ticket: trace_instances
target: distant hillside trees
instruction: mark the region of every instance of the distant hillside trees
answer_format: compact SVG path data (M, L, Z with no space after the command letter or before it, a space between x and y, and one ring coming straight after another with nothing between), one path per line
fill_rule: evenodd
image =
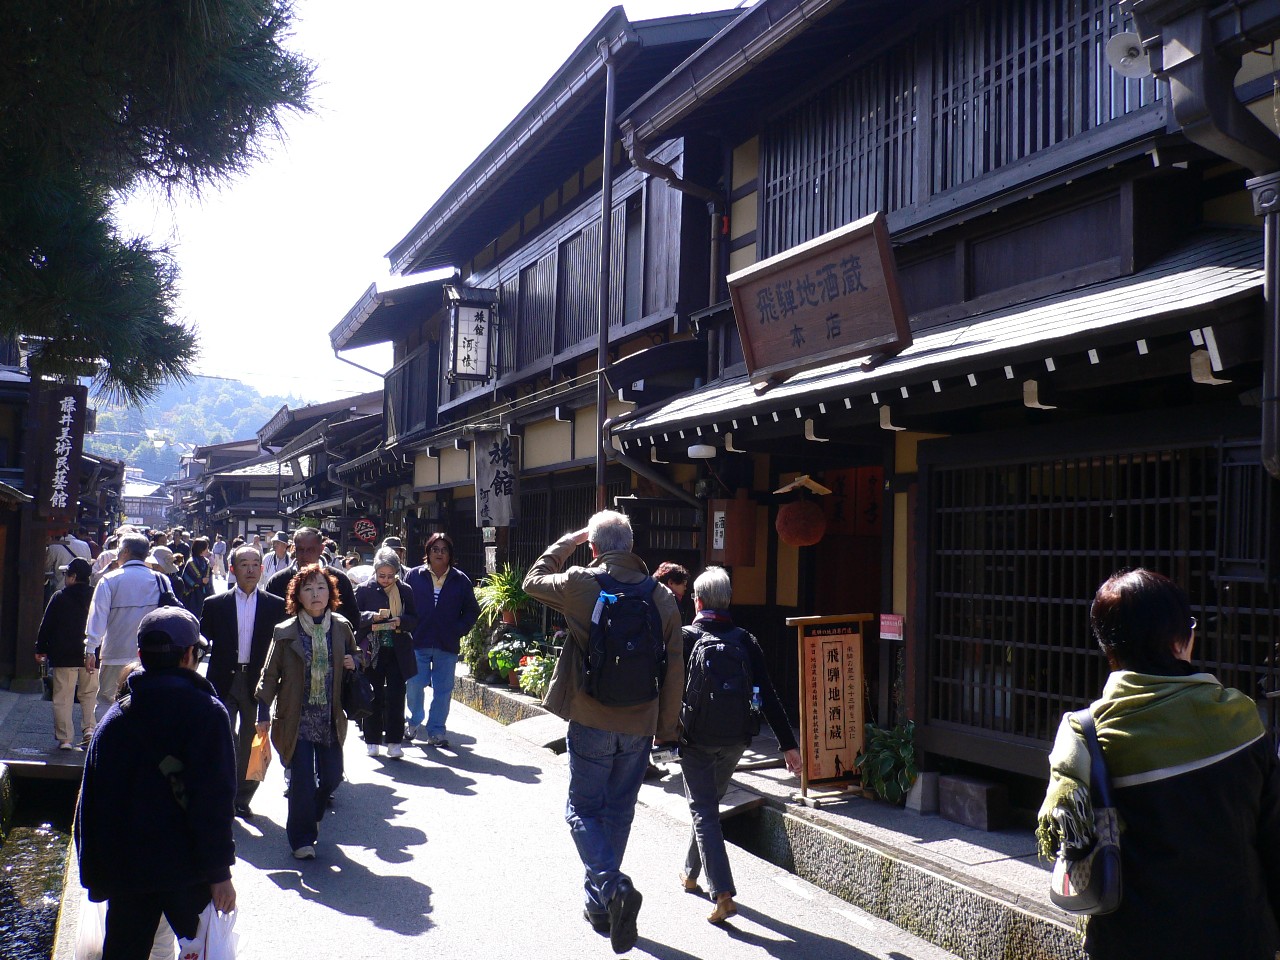
M286 403L294 407L301 404L297 399L278 396L264 396L252 387L237 381L194 376L189 382L168 384L159 388L144 407L107 403L98 398L97 433L85 435L85 448L90 453L124 461L130 466L141 467L148 478L158 480L176 475L181 454L192 447L250 438Z

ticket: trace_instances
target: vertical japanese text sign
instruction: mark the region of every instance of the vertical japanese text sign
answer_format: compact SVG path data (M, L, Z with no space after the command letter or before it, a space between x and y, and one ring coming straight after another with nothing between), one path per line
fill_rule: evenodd
M77 517L79 490L79 474L87 407L87 390L84 386L46 385L41 390L43 428L39 445L40 467L35 500L38 515L62 523L73 523Z
M492 311L489 307L460 303L452 308L452 333L449 376L451 380L487 381L490 377L490 347L492 332Z
M502 431L486 431L475 434L476 527L510 527L519 520L519 472L518 441Z
M804 782L841 778L853 775L855 758L863 748L865 704L863 682L863 648L864 624L874 619L869 613L840 616L789 618L786 624L797 627L801 673L800 707Z

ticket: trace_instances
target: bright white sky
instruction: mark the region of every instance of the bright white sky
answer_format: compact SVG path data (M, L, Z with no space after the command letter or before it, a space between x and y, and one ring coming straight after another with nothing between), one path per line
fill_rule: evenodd
M382 387L381 381L335 359L327 335L371 283L388 279L387 252L531 98L611 7L605 0L364 0L359 4L331 0L297 0L297 32L289 45L318 63L313 116L285 118L285 138L243 178L199 201L134 197L118 210L121 232L169 244L181 267L179 314L199 331L203 353L195 372L246 381L265 393L292 394L312 403ZM734 7L739 0L628 0L622 4L632 20ZM343 353L363 365L384 372L391 360L388 346Z

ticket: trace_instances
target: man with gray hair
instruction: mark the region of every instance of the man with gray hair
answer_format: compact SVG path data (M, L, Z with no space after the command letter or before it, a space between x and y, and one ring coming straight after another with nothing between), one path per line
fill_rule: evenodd
M632 551L633 539L629 519L621 513L605 510L592 516L587 527L559 538L530 568L523 585L527 593L565 615L570 637L562 653L545 703L569 722L567 737L570 779L566 818L585 870L585 919L600 933L608 932L615 953L624 953L637 943L636 919L643 899L621 868L638 795L655 736L662 741L675 741L683 686L681 622L676 599L666 587L653 581L644 562ZM649 618L661 635L651 640L666 655L649 665L642 660L626 668L633 675L618 682L636 681L652 689L645 699L615 697L596 685L594 696L584 683L592 650L593 620L599 646L603 606L624 596L634 608L637 601L645 604L640 621ZM588 566L565 566L582 543L590 543L593 560ZM640 647L650 638L640 637Z
M323 558L324 540L321 530L311 527L299 527L294 531L293 538L294 551L292 562L269 577L265 585L267 592L286 600L288 584L300 569L314 563L326 564ZM353 622L358 619L357 606L353 588L347 575L336 565L327 565L328 572L336 577L339 588L340 604L338 612Z
M125 667L136 658L138 627L144 616L159 606L164 592L171 591L171 583L164 577L149 569L144 562L152 548L148 538L140 533L130 533L121 537L118 553L119 567L103 576L95 587L86 626L85 669L99 672L99 686L95 712L99 721L114 702L121 674Z
M697 892L699 874L705 869L715 908L707 920L720 924L737 913L736 893L719 818L719 806L740 760L758 729L761 711L776 736L788 771L798 774L802 761L786 712L769 677L762 648L754 635L734 624L729 612L732 595L731 579L724 568L712 566L694 580L693 591L696 614L693 624L684 628L687 682L681 716L680 760L693 826L680 881L686 892Z

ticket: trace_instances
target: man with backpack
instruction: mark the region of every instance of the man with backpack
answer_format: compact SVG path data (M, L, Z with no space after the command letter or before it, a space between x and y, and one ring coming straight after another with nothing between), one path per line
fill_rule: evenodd
M135 649L144 669L127 676L127 694L112 704L97 729L86 758L73 827L81 880L92 902L108 902L102 960L147 960L162 916L180 939L195 939L200 915L210 902L222 913L235 909L236 894L230 875L235 856L232 822L237 780L235 749L227 714L211 684L196 671L207 645L194 616L183 607L164 607L150 611L136 627Z
M801 760L794 734L767 671L761 646L753 635L734 624L728 612L732 594L730 577L722 567L710 567L695 580L693 590L696 613L693 625L684 628L684 642L688 660L685 693L681 711L680 761L693 822L692 836L680 880L686 892L698 892L697 878L704 865L715 908L707 920L718 924L737 913L734 887L719 817L719 803L746 748L760 729L760 713L767 719L783 751L788 771L799 773Z
M643 561L632 552L633 538L629 520L621 513L606 510L595 514L584 529L565 535L543 553L530 569L523 584L525 592L563 614L570 633L545 700L548 708L569 721L567 741L570 781L566 818L585 870L585 919L600 933L608 932L614 952L624 953L636 944L636 920L643 898L621 868L638 795L654 739L672 741L676 736L684 675L679 611L673 594L650 577ZM593 559L589 566L565 566L582 543L590 543Z

